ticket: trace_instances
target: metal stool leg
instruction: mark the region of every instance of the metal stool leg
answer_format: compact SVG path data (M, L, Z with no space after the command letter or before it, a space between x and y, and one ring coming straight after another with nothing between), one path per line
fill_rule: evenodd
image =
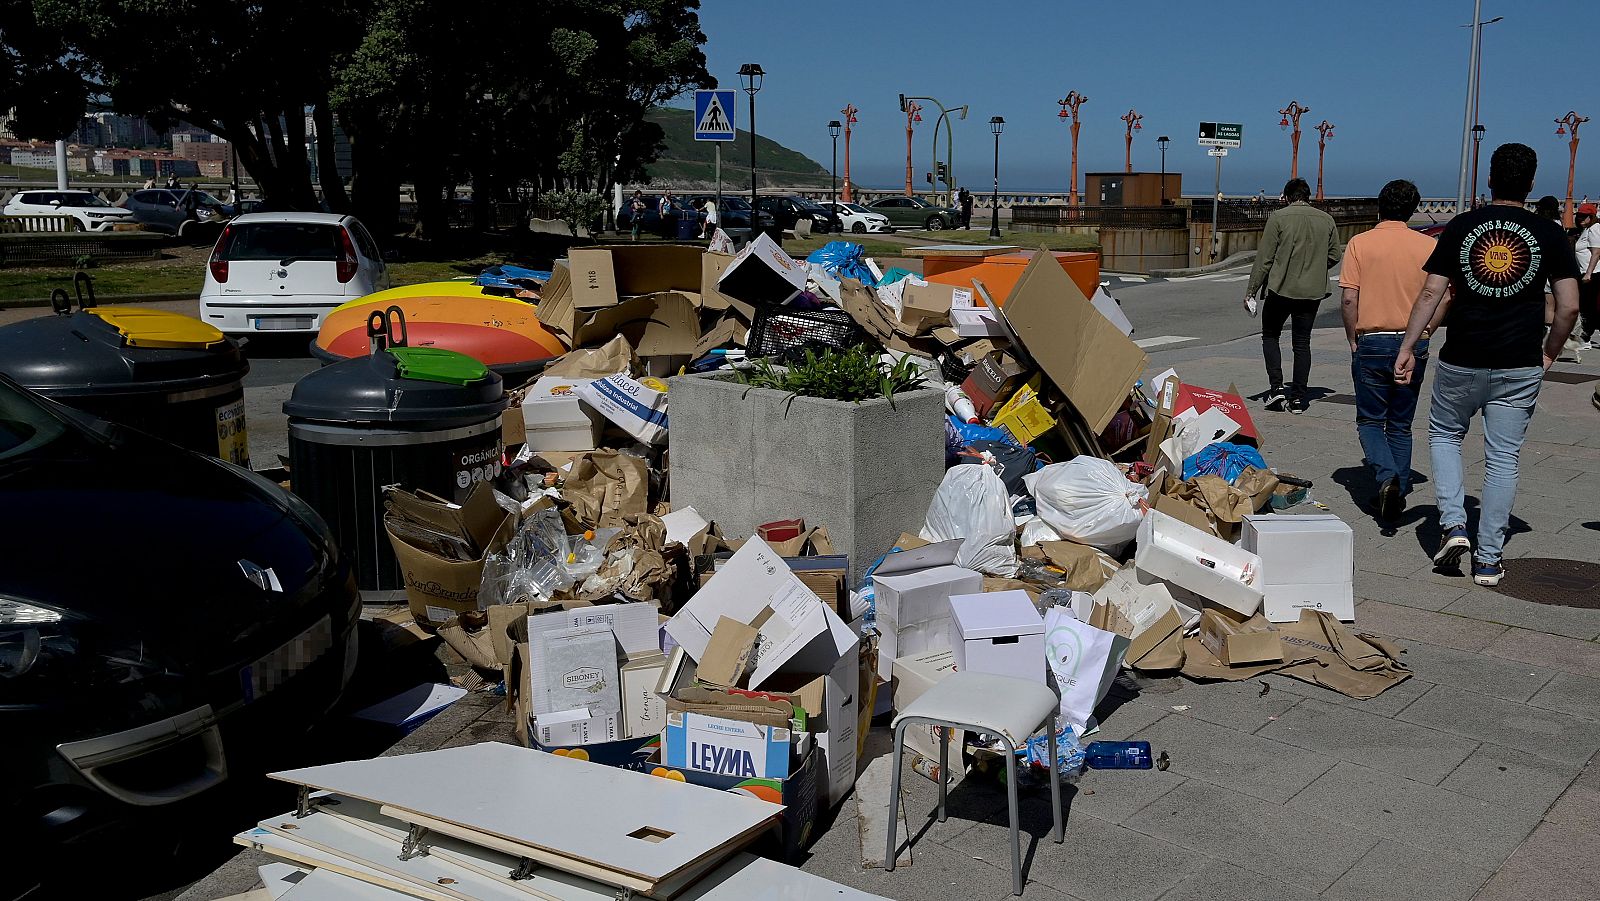
M951 731L950 727L942 724L938 728L938 736L940 752L939 759L939 792L938 821L942 823L946 821L947 772L948 762L948 747Z
M1055 737L1058 733L1059 719L1057 713L1052 713L1050 720L1051 749L1050 774L1052 807L1055 835L1054 843L1061 844L1064 840L1064 835L1061 806L1061 789L1060 785L1058 761L1054 759L1055 755Z
M902 721L895 730L892 773L887 835L887 847L884 865L885 871L894 871L897 856L896 831L900 802L900 785L904 746L904 732L908 722Z
M1014 887L1013 894L1019 896L1023 894L1023 882L1021 868L1016 753L1015 747L1007 740L1001 737L1006 749L1006 766L1013 881Z

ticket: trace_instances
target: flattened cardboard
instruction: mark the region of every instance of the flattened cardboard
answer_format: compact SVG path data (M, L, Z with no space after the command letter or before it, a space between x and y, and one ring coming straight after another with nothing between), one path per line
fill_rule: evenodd
M574 309L581 312L615 306L625 297L668 291L698 292L701 288L701 254L700 248L686 245L662 245L642 246L619 245L593 248L575 248L569 252Z
M597 311L578 327L572 341L575 346L611 340L620 334L630 343L638 357L655 357L693 354L700 339L699 323L696 304L684 293L662 292L633 298Z
M697 679L709 685L726 688L739 687L748 672L754 656L759 634L755 627L722 616L718 620L705 651L698 664Z
M1051 253L1039 253L1033 257L997 314L1026 353L1074 405L1096 434L1104 431L1149 363L1147 355L1093 306Z

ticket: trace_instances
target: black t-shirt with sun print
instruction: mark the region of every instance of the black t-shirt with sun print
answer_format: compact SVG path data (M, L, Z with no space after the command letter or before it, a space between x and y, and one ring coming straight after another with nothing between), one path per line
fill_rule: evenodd
M1542 366L1545 292L1556 280L1579 277L1575 255L1559 223L1537 216L1519 206L1492 205L1455 216L1439 237L1438 244L1424 266L1424 271L1450 279L1453 297L1448 318L1446 344L1437 357L1444 363L1468 368L1505 369Z

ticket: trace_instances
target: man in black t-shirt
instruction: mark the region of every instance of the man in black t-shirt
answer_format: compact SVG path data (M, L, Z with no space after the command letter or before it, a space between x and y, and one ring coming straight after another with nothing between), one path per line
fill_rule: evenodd
M1523 205L1532 188L1537 160L1533 149L1513 142L1496 149L1490 162L1491 205L1453 217L1423 269L1429 274L1413 312L1395 364L1396 383L1409 384L1414 372L1414 347L1449 287L1452 295L1445 346L1438 356L1430 408L1429 440L1443 542L1433 560L1439 567L1453 567L1472 547L1466 528L1461 446L1474 415L1482 414L1486 461L1480 520L1472 573L1477 585L1496 586L1504 574L1501 554L1518 478L1518 458L1545 371L1552 365L1575 324L1578 310L1577 265L1560 223L1527 212ZM1555 297L1555 316L1546 335L1544 317L1546 284Z

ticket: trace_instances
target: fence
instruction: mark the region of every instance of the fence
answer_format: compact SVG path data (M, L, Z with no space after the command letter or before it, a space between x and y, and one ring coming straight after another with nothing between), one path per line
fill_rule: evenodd
M14 215L0 216L0 234L28 234L77 232L82 230L79 221L73 216L61 214L22 214Z
M0 233L0 266L39 265L76 265L84 257L99 261L153 259L168 239L165 235L145 232L118 232L106 233L73 231L65 232Z
M1186 211L1180 207L1063 206L1053 205L1016 205L1012 207L1012 223L1019 227L1037 226L1042 227L1102 227L1121 228L1180 229L1186 227Z

